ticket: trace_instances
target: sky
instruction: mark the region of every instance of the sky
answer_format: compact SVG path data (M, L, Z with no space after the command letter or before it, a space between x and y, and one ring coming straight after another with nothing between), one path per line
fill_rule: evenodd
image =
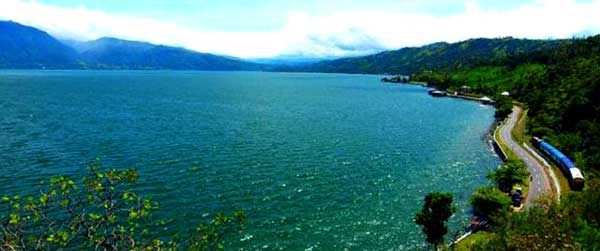
M490 38L510 36L520 38L543 39L581 37L600 33L600 0L376 0L152 0L0 0L0 20L10 20L42 29L61 39L88 41L104 37L113 37L182 47L193 50L243 58L298 57L339 57L363 55L410 46L419 46L440 41L455 42L471 38L485 37Z

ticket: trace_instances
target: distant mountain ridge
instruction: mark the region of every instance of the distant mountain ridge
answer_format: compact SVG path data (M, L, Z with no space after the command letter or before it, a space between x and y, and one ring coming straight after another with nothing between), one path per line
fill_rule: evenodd
M420 47L409 47L366 56L325 61L320 62L299 68L298 71L351 73L390 74L404 74L408 75L425 70L446 70L503 60L510 56L519 54L552 49L567 41L565 40L540 40L518 39L508 37L506 38L488 39L484 38L474 39L453 43L440 42Z
M211 71L218 70L226 71L231 70L261 70L266 67L260 64L237 60L230 57L219 56L207 53L201 53L181 48L113 38L102 38L97 40L86 42L71 41L66 44L59 41L45 32L35 28L26 26L10 21L0 21L0 68L37 68L60 69L158 69L181 70L207 70Z
M73 49L63 44L45 32L31 27L21 25L14 22L9 21L5 22L0 22L0 68L73 68L77 67L77 52Z
M112 38L103 38L85 43L79 48L81 60L86 63L86 67L106 69L160 69L183 70L261 70L261 65L212 54L196 52L180 48L134 41L123 40Z
M312 56L292 55L282 55L284 56L279 56L268 58L257 58L249 59L249 61L256 63L274 66L286 66L291 67L308 65L323 61L337 59L340 57L316 57Z
M9 21L0 21L0 68L97 69L140 69L151 70L155 69L176 70L211 70L284 71L350 73L385 74L403 74L408 75L423 71L436 70L450 70L503 61L510 57L540 51L547 51L569 42L571 40L537 40L506 38L488 39L484 38L472 39L455 43L440 42L418 47L410 47L378 53L373 55L320 61L289 58L258 59L253 62L232 57L197 52L181 48L135 41L131 41L114 38L103 38L89 42L67 41L59 41L44 31Z

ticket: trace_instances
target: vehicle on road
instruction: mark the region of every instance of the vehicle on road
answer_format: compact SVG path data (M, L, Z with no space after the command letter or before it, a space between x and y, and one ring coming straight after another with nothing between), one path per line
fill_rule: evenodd
M533 145L541 151L544 155L550 159L559 167L566 177L570 185L572 190L577 191L581 191L584 186L584 177L582 173L573 163L567 156L554 147L543 140L536 137L533 137L532 141Z

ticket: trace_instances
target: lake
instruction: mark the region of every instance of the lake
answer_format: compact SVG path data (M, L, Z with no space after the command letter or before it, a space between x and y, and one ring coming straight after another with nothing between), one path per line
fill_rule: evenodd
M227 250L410 250L424 245L424 238L413 220L426 193L439 190L454 193L458 211L451 219L449 237L462 228L469 220L468 197L479 186L490 183L484 176L500 164L500 160L492 151L486 136L493 123L494 108L463 100L428 96L427 89L417 86L380 83L379 76L305 73L131 71L0 71L0 189L4 194L32 192L40 180L59 174L78 176L86 173L85 165L97 162L116 168L137 167L141 177L136 190L162 204L158 216L172 219L166 233L182 231L211 218L217 211L228 212L242 208L249 217L242 235L232 235L227 244Z

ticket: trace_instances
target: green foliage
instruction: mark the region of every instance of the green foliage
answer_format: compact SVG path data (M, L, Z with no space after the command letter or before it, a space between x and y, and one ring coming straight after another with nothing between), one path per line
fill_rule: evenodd
M411 78L412 81L419 81L428 83L428 85L433 86L437 88L442 90L446 90L449 86L451 82L449 78L450 78L449 74L445 72L427 71L428 72L423 72L416 75L413 75Z
M224 249L225 245L224 240L227 234L236 229L241 231L241 223L245 222L246 217L244 213L240 211L234 213L231 217L223 214L218 214L210 224L202 224L197 228L195 233L190 240L188 250L219 250Z
M600 208L598 202L600 199L600 181L597 179L592 179L587 182L587 189L579 193L571 193L565 200L560 203L564 210L563 214L568 216L568 221L565 221L565 225L576 240L589 250L600 250Z
M597 250L587 248L592 246L581 245L581 243L576 242L569 227L573 220L563 208L552 200L548 199L527 210L523 213L513 214L509 216L504 224L500 226L495 230L496 234L490 236L488 240L481 242L474 246L473 250L512 250L517 251L524 250L554 250L556 251L581 250L584 246L588 250Z
M484 245L488 246L489 240L497 239L495 233L484 231L479 231L470 235L466 238L455 245L449 250L458 251L462 251L483 250L481 249ZM489 250L485 249L485 251L492 251L494 250Z
M470 201L472 207L474 211L477 215L488 217L492 222L498 223L500 218L505 216L509 209L511 203L510 199L506 194L499 190L494 187L486 186L477 189L473 194Z
M488 177L496 182L497 186L502 192L507 193L511 192L513 186L517 184L522 183L529 177L529 173L524 164L521 160L509 160L498 169L488 175Z
M528 111L527 133L543 138L558 148L573 159L578 167L583 170L586 178L586 188L583 192L571 193L558 204L543 201L536 207L519 214L506 214L510 200L502 191L507 192L515 184L527 177L523 168L510 162L489 176L497 183L501 191L490 187L477 190L470 201L478 214L491 215L496 224L494 232L488 240L479 242L473 245L474 250L600 250L600 187L598 179L600 168L600 35L584 39L576 39L563 43L555 49L509 55L496 63L489 63L476 66L466 66L444 71L423 71L413 76L412 81L429 81L435 85L440 83L443 88L459 89L463 85L469 86L474 93L496 96L497 105L496 118L502 118L509 114L512 105L509 99L504 100L498 95L504 91L510 92L512 98L525 104Z
M507 56L516 55L522 53L530 53L555 48L562 44L569 43L565 40L536 40L516 39L508 37L493 39L472 39L455 43L437 43L415 48L405 48L397 50L384 52L367 56L324 61L309 65L284 70L347 73L394 74L412 74L424 71L448 71L484 65L494 65L505 64Z
M569 194L560 205L545 203L522 214L507 214L511 200L501 191L492 187L481 188L475 192L471 200L473 207L478 214L490 216L497 223L491 239L473 245L473 250L578 250L584 248L588 250L600 250L600 188L598 180L600 173L600 35L583 39L564 40L548 45L531 43L536 49L529 47L525 41L515 41L511 39L487 40L474 39L454 44L435 44L419 48L409 48L370 56L324 62L311 66L319 71L374 73L394 73L413 74L410 80L425 82L440 89L460 90L467 85L470 93L495 97L497 108L495 118L502 119L511 113L513 99L525 104L528 111L527 133L541 137L558 148L573 159L578 167L584 171L587 187L583 192ZM521 165L510 162L490 176L504 192L509 191L512 186L527 177ZM499 94L507 90L512 96L506 99Z
M511 99L507 97L499 96L496 100L496 109L494 117L499 120L504 120L506 117L512 113L513 105L513 103Z
M223 249L226 234L239 230L245 219L243 212L237 212L230 216L220 214L210 223L201 225L194 234L183 242L179 243L172 239L164 239L151 235L149 228L158 226L162 222L151 217L152 212L158 210L158 204L142 197L131 189L139 177L134 169L123 170L109 169L103 172L98 164L89 168L90 172L79 184L69 177L63 176L51 177L48 183L42 182L43 187L37 196L2 196L0 203L0 244L0 250L54 250L66 248L80 250L176 250L184 247L188 250L210 250Z
M578 39L563 43L553 50L542 50L534 52L509 55L498 63L475 66L463 66L450 71L424 71L411 76L414 81L427 81L434 85L439 85L444 88L457 89L464 85L470 86L473 92L497 97L497 105L496 118L503 118L510 112L509 101L498 96L501 92L508 91L514 99L526 104L529 111L528 132L544 139L575 159L580 169L597 171L600 165L600 35L584 39Z
M415 220L416 224L421 225L426 236L427 241L437 247L437 246L443 242L444 236L448 231L446 223L450 216L455 212L455 208L452 203L453 201L453 195L446 193L434 192L426 195L424 200L425 202L421 211L415 215Z

